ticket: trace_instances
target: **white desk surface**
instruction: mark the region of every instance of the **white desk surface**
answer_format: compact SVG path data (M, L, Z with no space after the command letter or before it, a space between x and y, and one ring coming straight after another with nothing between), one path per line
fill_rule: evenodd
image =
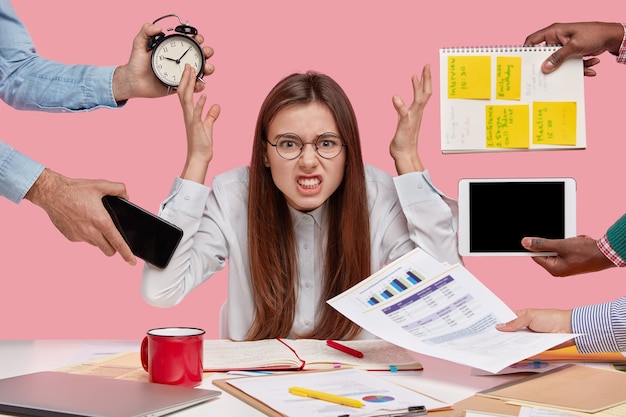
M58 340L0 340L0 378L4 378L34 372L55 370L71 364L78 363L105 355L128 351L139 351L140 341L118 341ZM424 367L424 371L403 371L392 374L385 373L393 381L448 403L452 404L472 395L476 392L511 380L514 377L500 376L472 376L470 367L422 355L416 355ZM219 398L175 413L176 416L204 416L208 415L263 416L264 414L227 393L223 392ZM219 389L210 382L214 378L223 378L223 373L215 376L206 378L199 388Z

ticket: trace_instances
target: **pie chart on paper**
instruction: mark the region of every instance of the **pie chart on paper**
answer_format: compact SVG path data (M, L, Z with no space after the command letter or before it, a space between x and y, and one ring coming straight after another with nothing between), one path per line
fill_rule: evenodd
M394 397L382 395L369 395L362 398L363 401L375 403L379 403L393 401Z

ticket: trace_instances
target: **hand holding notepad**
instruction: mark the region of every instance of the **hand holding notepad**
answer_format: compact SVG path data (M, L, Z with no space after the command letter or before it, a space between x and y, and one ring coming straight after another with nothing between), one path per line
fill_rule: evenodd
M440 49L441 149L443 153L525 150L578 149L586 147L583 66L581 57L567 59L556 73L544 74L541 70L541 63L560 47L556 46L528 47L514 46L510 47L466 47Z

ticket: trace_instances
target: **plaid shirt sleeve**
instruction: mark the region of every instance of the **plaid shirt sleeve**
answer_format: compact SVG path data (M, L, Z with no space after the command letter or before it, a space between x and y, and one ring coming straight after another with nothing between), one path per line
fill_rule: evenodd
M614 264L618 267L622 267L626 266L626 261L619 256L611 246L606 235L605 234L602 238L597 241L597 245L601 252Z
M619 50L619 54L616 60L617 60L618 63L626 64L626 23L621 23L624 27L624 31L625 31L623 40Z

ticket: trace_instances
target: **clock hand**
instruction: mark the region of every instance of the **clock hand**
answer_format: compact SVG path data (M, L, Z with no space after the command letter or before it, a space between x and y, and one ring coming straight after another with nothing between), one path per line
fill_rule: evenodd
M191 48L190 46L180 57L180 58L176 60L176 63L179 64L182 59Z

